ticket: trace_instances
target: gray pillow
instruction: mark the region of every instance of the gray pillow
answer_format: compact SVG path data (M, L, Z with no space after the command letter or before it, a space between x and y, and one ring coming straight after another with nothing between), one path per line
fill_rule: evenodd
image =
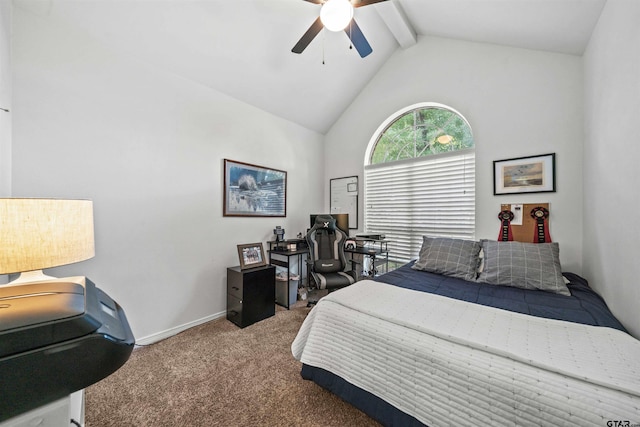
M413 269L431 272L464 279L470 281L475 281L477 274L477 270L479 262L480 243L475 241L449 238L432 238L427 236L423 236L423 244L419 254L419 257L412 267Z
M535 289L552 292L567 296L571 295L563 279L561 266L559 258L559 246L556 242L546 243L500 242L496 241L482 240L481 243L484 254L484 266L482 271L479 275L477 281L497 285L503 285L526 289Z

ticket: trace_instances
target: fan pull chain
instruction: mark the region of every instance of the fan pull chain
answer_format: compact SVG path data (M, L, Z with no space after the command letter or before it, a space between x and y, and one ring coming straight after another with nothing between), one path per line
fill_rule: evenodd
M349 35L350 44L349 49L352 50L353 48L353 44L352 40L353 40L352 36L352 32L353 24L354 22L352 18L352 21L350 23L350 28L349 26L350 32L350 37Z
M324 28L322 34L323 32L322 49L322 64L325 65L325 40L326 40Z

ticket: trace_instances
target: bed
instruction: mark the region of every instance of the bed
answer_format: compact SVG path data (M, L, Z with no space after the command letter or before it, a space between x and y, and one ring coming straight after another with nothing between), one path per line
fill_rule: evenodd
M515 242L474 242L425 238L419 259L374 280L364 280L323 297L305 319L292 345L293 356L302 362L302 376L331 391L385 425L475 425L558 425L585 426L630 425L640 423L640 342L628 334L603 301L580 275L561 272L558 244L531 244Z

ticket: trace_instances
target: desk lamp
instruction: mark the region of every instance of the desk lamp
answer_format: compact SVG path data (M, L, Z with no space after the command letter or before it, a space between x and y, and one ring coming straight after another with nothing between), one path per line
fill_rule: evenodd
M56 278L45 275L42 269L74 263L91 258L95 255L94 242L93 211L92 202L87 200L40 199L31 198L2 198L0 202L0 274L21 273L9 285L46 281Z

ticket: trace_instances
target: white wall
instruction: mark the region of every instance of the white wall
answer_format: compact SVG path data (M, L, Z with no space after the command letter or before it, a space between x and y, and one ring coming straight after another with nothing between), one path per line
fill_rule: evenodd
M86 275L124 307L136 338L145 338L226 312L226 268L238 264L236 244L270 240L275 226L282 225L290 238L308 226L308 213L322 209L322 136L202 86L109 51L81 34L15 7L13 49L13 132L13 196L86 198L94 200L97 256L91 260L50 271L56 276ZM223 159L227 158L288 171L287 218L234 218L222 216Z
M11 127L12 125L11 114L12 107L11 102L11 93L12 89L11 78L11 17L12 3L9 1L0 1L0 107L10 111L8 112L0 110L0 197L7 197L11 195Z
M329 209L329 178L355 175L363 177L364 151L378 125L394 112L415 102L432 101L451 105L467 117L474 130L477 147L477 238L496 238L498 230L497 213L501 202L551 202L551 236L560 243L564 269L584 274L609 303L614 312L637 337L640 333L637 307L640 300L635 280L639 275L633 244L639 240L638 226L609 218L613 206L632 213L638 208L636 161L638 152L631 123L640 114L638 3L634 0L609 0L583 62L579 57L422 36L416 46L396 53L330 130L323 150L321 136L196 84L109 51L80 35L14 8L12 136L5 138L6 125L0 143L0 191L15 196L84 197L95 201L97 252L95 259L52 271L57 275L85 274L122 304L139 339L225 311L225 267L236 264L235 244L269 239L274 225L283 225L289 237L307 226L308 213ZM289 171L288 215L285 219L222 218L221 170L223 157L260 164ZM492 160L556 152L558 193L499 197L492 194ZM0 94L6 92L9 44L8 2L0 2ZM586 94L586 143L583 128L583 89ZM6 159L13 139L14 162ZM363 226L363 198L361 194L359 224ZM612 140L624 144L610 149ZM323 201L314 195L324 190Z
M633 0L608 0L584 56L585 76L585 123L586 135L584 151L584 271L592 286L601 293L612 310L633 335L640 338L640 317L637 312L640 302L638 247L640 240L640 227L637 220L640 209L638 164L640 157L640 140L638 136L638 120L640 116L640 24L640 2Z
M560 243L562 264L565 270L580 273L582 256L582 168L581 164L583 135L582 120L583 82L581 57L437 38L421 37L415 46L395 53L331 129L326 138L325 201L328 207L328 179L342 176L359 175L362 183L365 150L378 126L391 115L402 108L423 101L437 102L453 107L466 117L473 129L476 146L476 237L496 239L499 231L498 215L501 203L522 203L550 202L550 237ZM501 196L493 196L493 160L550 153L556 152L557 193ZM363 224L363 196L359 200L360 224Z

